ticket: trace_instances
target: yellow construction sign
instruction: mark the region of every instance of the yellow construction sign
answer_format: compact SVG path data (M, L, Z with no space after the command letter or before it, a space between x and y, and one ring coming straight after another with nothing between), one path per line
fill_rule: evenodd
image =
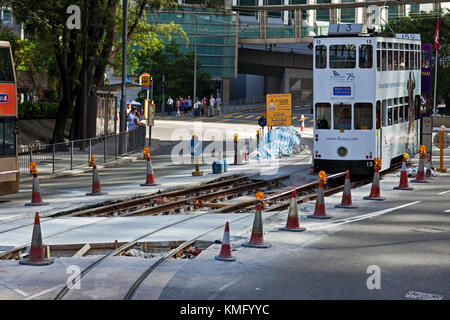
M149 99L145 99L144 110L144 114L146 115L149 127L150 126L154 126L155 112L155 105L153 101Z
M291 99L291 94L267 94L266 98L267 110L267 126L288 126L292 124Z

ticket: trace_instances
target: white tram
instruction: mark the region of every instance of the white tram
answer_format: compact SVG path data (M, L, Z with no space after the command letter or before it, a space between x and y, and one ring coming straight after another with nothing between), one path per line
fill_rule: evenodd
M419 126L421 79L420 60L421 44L420 40L411 40L389 37L384 37L360 33L361 25L330 25L329 35L314 38L314 69L313 73L314 89L314 147L313 152L315 173L322 170L328 173L344 171L348 169L355 174L373 174L374 158L379 157L382 162L381 171L388 169L395 161L401 161L403 153L416 154L419 144Z

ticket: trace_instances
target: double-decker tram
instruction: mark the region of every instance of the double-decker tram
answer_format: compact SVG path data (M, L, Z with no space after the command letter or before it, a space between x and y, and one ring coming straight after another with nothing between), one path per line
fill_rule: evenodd
M322 170L332 173L348 170L358 175L371 174L374 170L374 158L381 158L381 171L388 169L396 162L401 160L404 153L415 155L419 145L419 124L421 81L420 58L421 44L419 35L404 37L385 37L361 32L362 25L354 24L330 25L328 35L314 38L313 48L314 52L314 68L313 73L314 89L314 142L313 155L315 172Z
M15 193L19 191L19 175L17 143L17 116L18 112L16 94L17 96L16 78L10 43L5 41L0 41L0 195Z

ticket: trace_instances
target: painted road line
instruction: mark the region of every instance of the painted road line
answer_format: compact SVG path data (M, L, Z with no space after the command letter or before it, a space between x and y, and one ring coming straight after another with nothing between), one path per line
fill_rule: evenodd
M13 291L23 296L24 297L28 297L29 295L29 294L19 289L12 287L5 283L0 281L0 285L1 285L7 288L8 289Z
M238 115L240 116L236 116L235 118L240 118L244 116L242 115Z
M64 284L60 284L60 285L54 287L37 293L26 298L23 300L31 300L38 297L50 292L54 291L55 290L64 286Z
M294 120L298 118L297 116L296 116L291 119Z
M391 212L400 209L413 205L420 203L422 201L416 201L414 202L395 207L386 209L372 213L362 215L343 219L339 219L323 225L316 227L313 226L308 228L310 230L317 230L330 227L336 226L353 222L370 218Z
M244 119L249 119L254 117L254 115L251 115L247 117Z
M448 213L449 211L450 213L450 210L445 210L444 212Z
M450 192L450 190L445 191L437 194L440 195L445 194Z

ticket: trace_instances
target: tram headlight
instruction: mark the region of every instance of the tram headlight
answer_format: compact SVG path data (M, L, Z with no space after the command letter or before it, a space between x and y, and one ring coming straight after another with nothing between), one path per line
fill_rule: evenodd
M337 149L337 154L341 157L345 157L348 153L348 149L345 147L342 146Z

